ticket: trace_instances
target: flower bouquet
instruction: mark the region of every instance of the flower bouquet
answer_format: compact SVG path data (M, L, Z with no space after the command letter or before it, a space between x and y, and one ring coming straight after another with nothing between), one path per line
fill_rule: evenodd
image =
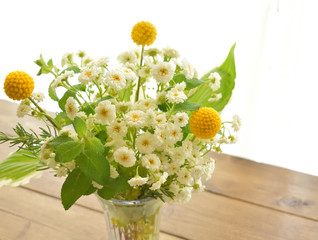
M52 75L48 88L48 96L57 103L61 110L53 116L40 106L45 94L33 92L34 86L33 78L25 72L18 71L8 74L4 83L4 90L8 97L14 100L21 100L17 112L17 117L31 116L44 121L47 126L36 131L24 129L19 123L14 129L16 136L10 136L0 132L0 143L8 142L13 146L18 145L19 149L0 164L0 177L1 185L17 185L24 183L44 170L49 170L57 177L66 177L61 190L61 198L63 206L67 210L83 195L96 194L104 209L113 235L123 236L127 239L156 239L158 235L157 216L162 202L175 202L184 203L190 200L192 192L204 191L203 182L210 178L215 166L215 161L206 155L211 151L221 152L221 144L235 143L236 137L231 133L239 130L240 119L235 115L232 121L222 122L219 114L230 99L235 83L234 44L223 64L207 73L199 79L195 68L173 48L146 48L155 42L157 30L150 22L139 22L132 29L131 38L141 49L122 52L117 59L120 64L112 64L108 58L103 57L96 61L87 56L85 52L68 53L63 56L60 68L53 64L52 59L46 62L41 55L35 62L40 68L38 75L48 74Z

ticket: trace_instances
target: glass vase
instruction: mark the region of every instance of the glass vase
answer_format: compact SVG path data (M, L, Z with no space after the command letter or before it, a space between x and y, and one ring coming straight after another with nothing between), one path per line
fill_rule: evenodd
M105 218L106 220L106 224L109 240L159 240L159 226L160 210L162 205L162 201L158 199L149 198L140 200L128 201L123 201L114 199L108 200L103 199L97 195L97 197L104 211Z

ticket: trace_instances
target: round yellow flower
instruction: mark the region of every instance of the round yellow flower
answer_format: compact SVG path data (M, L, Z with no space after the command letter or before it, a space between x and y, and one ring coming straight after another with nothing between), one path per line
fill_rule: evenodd
M149 22L147 22L141 21L134 25L133 30L132 28L131 36L133 40L137 45L141 45L143 46L147 45L148 46L152 44L156 39L157 32L155 26Z
M195 136L202 139L210 139L214 137L219 131L221 127L221 120L220 116L218 112L212 108L204 107L201 108L194 112L190 119L189 124L190 129Z
M26 73L22 71L16 71L8 74L5 80L4 84L4 88L6 95L10 98L14 100L22 100L27 98L30 97L33 91L34 87L34 82L31 76Z

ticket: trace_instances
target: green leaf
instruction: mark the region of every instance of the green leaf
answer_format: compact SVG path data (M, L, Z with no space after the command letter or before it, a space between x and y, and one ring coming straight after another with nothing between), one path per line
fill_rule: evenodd
M193 111L199 109L201 106L201 104L185 101L186 102L176 104L175 109L174 107L174 111Z
M178 74L173 77L173 80L177 83L185 82L186 84L186 86L185 90L189 90L193 88L198 87L200 85L205 83L205 82L196 78L191 79L187 79L184 74Z
M60 74L62 74L66 72L67 71L73 71L75 73L79 73L82 71L76 66L73 66L69 67L63 70Z
M74 121L73 122L74 127L77 133L79 138L83 138L85 135L87 131L86 123L85 122L82 118L78 117L75 117Z
M40 54L40 58L38 60L34 61L37 65L41 67L41 68L37 74L37 75L46 74L50 73L54 67L53 62L51 58L46 64L43 58L42 54Z
M83 148L83 144L80 142L76 142L73 140L74 141L70 141L64 142L60 144L56 147L55 154L56 152L55 160L58 162L68 162L73 160L82 152Z
M54 149L56 150L60 144L62 144L66 142L74 142L74 141L71 137L67 136L59 136L51 140L48 144L50 146Z
M207 83L200 86L197 90L188 100L188 101L196 103L201 103L203 107L210 107L214 108L218 112L222 111L229 101L231 97L235 84L236 73L235 64L235 60L234 55L235 43L231 49L226 59L221 66L215 68L202 77L201 80L207 82L209 75L213 72L218 72L221 77L221 85L219 89L215 92L209 87ZM215 102L209 102L208 99L212 97L212 93L220 93L222 94L222 98Z
M59 101L59 99L55 90L56 89L54 89L50 86L52 85L54 81L53 80L49 86L48 91L48 93L50 98L55 101Z
M55 121L61 128L68 125L72 124L72 121L70 120L65 112L61 112L55 117Z
M43 163L36 157L32 155L32 153L26 150L21 150L12 154L0 163L0 185L7 185L16 186L27 183L31 178L38 176L41 174L38 170L39 168L43 167Z
M91 186L91 182L90 178L80 171L80 169L76 168L69 174L64 183L61 190L61 198L63 206L67 211L80 197L86 193Z
M132 187L128 184L128 178L123 176L120 176L115 179L110 178L108 182L104 186L103 188L98 190L98 195L107 200L108 200L112 198L117 194L123 192L127 190Z
M110 169L109 164L106 158L107 153L104 146L98 138L94 137L85 140L85 147L83 151L76 159L79 166L82 171L93 180L99 184L103 185L107 183L109 177L109 173Z

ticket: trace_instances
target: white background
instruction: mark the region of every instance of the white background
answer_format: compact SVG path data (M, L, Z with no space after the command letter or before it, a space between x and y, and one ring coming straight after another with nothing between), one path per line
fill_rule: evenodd
M316 14L318 4L313 0L270 0L174 1L170 0L152 1L125 1L121 0L111 1L101 0L79 1L67 0L61 1L12 0L0 2L0 81L1 87L7 74L15 70L25 71L34 77L36 83L35 90L47 93L46 87L53 77L47 75L35 77L39 69L33 62L42 53L46 61L51 58L56 65L60 65L61 56L65 53L84 50L93 58L108 56L115 59L119 53L136 47L130 39L130 33L134 24L143 20L152 22L156 26L158 34L154 47L170 46L176 49L196 67L200 75L223 62L232 44L237 43L235 52L237 68L236 87L231 101L222 114L222 120L230 120L233 114L238 113L241 117L243 124L238 143L224 148L224 152L231 154L312 174L318 175L316 147L318 134L317 123L317 100L316 93L318 85L317 68L317 28L318 18ZM54 111L58 109L53 101L47 100L43 105L49 110ZM9 99L1 90L0 99Z

